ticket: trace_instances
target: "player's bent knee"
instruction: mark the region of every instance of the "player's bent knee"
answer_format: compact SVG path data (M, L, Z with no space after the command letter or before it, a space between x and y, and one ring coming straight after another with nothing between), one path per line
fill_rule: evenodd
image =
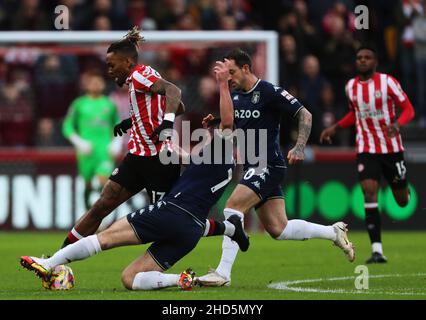
M121 276L121 280L124 287L129 290L133 290L133 283L135 275L130 273L125 270L122 274Z
M269 235L274 239L276 239L282 234L283 230L282 229L279 233L278 229L276 229L272 231L268 231Z

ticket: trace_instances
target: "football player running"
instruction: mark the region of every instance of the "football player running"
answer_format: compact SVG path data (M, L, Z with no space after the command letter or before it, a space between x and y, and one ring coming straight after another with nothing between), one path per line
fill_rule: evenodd
M404 159L404 149L400 132L400 128L408 123L415 115L414 109L408 97L396 79L387 74L376 72L378 62L376 50L370 46L363 46L357 49L356 58L356 66L358 75L347 82L345 89L349 104L349 111L341 120L322 131L319 142L331 142L331 138L341 129L353 126L356 128L356 144L358 177L364 196L365 222L371 243L372 255L365 263L386 263L387 259L383 253L381 234L381 221L378 202L378 198L381 176L385 178L389 184L395 199L399 206L404 207L408 204L410 197L407 179L407 171ZM400 116L396 117L395 106L402 110Z
M184 112L184 106L181 100L181 91L177 86L162 78L158 72L150 66L138 63L138 43L144 40L136 27L130 30L122 40L112 43L107 50L106 60L108 68L108 74L120 87L127 85L129 89L130 117L116 125L114 129L114 135L121 135L129 129L131 129L128 147L129 151L117 168L113 170L102 191L100 197L75 224L68 234L62 246L63 247L96 232L103 219L107 216L121 204L145 188L150 198L150 202L154 203L170 190L179 177L180 173L180 165L171 163L164 166L159 158L159 152L171 136L175 115Z
M260 79L253 73L252 68L251 57L245 52L237 48L225 56L225 65L229 69L230 79L229 83L233 90L231 95L235 114L235 123L237 128L245 131L267 129L267 144L266 165L259 167L259 163L244 163L244 175L227 201L224 211L225 220L232 215L238 215L242 220L253 206L267 233L275 240L302 240L317 238L330 240L344 252L350 262L354 261L355 257L354 247L347 237L347 227L345 223L338 222L330 226L320 225L297 219L288 220L286 215L284 199L281 186L287 169L285 160L280 150L279 137L279 123L282 115L295 118L298 122L298 137L295 147L288 152L287 159L290 165L304 160L304 149L310 134L312 118L311 113L295 98L282 88ZM199 283L206 286L218 286L229 285L231 280L231 271L238 252L238 245L228 237L224 237L222 245L222 255L218 268L199 278ZM258 157L261 143L257 140L254 145L249 145L244 149L254 148Z

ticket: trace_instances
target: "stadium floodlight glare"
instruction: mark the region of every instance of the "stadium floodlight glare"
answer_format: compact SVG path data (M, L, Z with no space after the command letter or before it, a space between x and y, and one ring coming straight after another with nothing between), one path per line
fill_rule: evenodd
M242 42L248 43L259 42L265 43L266 47L266 67L265 80L278 85L279 56L278 51L278 33L273 31L243 30L245 31L143 31L143 35L148 42L153 43L158 43L197 42L219 42L223 43ZM26 43L26 44L39 43L100 43L116 41L122 39L124 35L127 31L108 31L104 32L94 31L36 31L32 32L24 31L13 31L9 32L0 32L0 44L13 43Z

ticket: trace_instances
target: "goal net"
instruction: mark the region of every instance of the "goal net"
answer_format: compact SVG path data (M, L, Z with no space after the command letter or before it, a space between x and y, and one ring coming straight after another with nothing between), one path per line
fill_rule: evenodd
M95 32L58 31L54 32L0 32L0 80L3 86L0 108L0 216L0 229L68 229L85 211L83 197L84 183L77 173L74 152L62 134L62 122L72 101L83 93L82 86L85 73L98 69L106 78L106 93L116 104L121 118L127 118L129 110L127 90L118 88L107 76L105 57L107 48L112 42L122 39L127 31ZM253 68L258 77L278 84L278 34L272 31L149 31L141 33L146 40L140 46L140 62L154 67L164 78L180 86L187 111L180 119L191 120L191 129L195 129L205 114L218 112L218 92L212 69L213 64L231 49L239 47L249 52L253 60ZM146 204L147 198L142 193L121 206L105 220L104 225ZM213 210L211 215L221 215L225 197L230 195L228 189L223 198ZM99 191L94 191L91 196L92 203L99 195Z

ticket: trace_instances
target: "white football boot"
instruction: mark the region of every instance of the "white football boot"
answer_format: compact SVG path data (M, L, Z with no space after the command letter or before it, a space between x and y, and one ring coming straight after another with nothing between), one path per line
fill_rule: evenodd
M352 243L348 240L347 233L348 231L347 226L348 225L343 222L338 222L332 225L336 234L336 239L334 243L337 247L341 248L350 262L353 262L355 259L355 249Z
M231 278L226 278L221 275L217 273L215 269L210 269L208 273L206 275L196 278L197 283L201 286L217 287L226 286L230 286L231 282Z

